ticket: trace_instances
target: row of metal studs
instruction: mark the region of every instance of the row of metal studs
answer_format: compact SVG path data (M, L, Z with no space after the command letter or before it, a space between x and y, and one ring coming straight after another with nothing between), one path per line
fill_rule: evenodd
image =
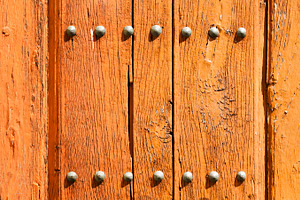
M162 30L160 26L159 25L156 25L152 26L150 31L152 35L152 36L157 37L161 34ZM210 37L215 38L219 36L219 32L218 28L212 26L208 32L208 33ZM101 37L104 35L106 30L105 29L103 26L97 26L94 32L96 36ZM132 26L126 26L123 31L125 36L129 37L133 35L134 31L134 30ZM192 32L192 30L188 27L184 27L181 32L183 37L185 37L186 38L191 36ZM72 37L76 35L76 27L73 26L69 26L66 31L67 34L71 37ZM242 27L240 27L237 31L237 37L241 38L241 39L245 37L246 35L246 29Z
M219 180L219 176L218 172L214 171L213 171L209 173L208 177L210 182L214 183L218 181ZM103 182L105 178L105 173L102 171L97 171L94 176L96 181L101 182ZM160 182L163 180L164 176L163 172L161 171L156 171L153 176L153 177L156 182ZM67 180L72 183L76 181L77 177L77 174L74 172L72 171L67 174ZM183 180L187 183L191 182L193 178L193 174L190 172L185 172L183 175ZM246 177L246 173L243 171L239 171L237 174L236 179L241 182L245 181ZM133 174L130 172L126 172L123 177L124 181L131 182L133 179Z

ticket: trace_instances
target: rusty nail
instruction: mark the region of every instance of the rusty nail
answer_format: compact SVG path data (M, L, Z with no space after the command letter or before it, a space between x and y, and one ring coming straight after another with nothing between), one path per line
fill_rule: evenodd
M129 37L133 35L134 31L133 27L131 26L126 26L123 31L125 36Z
M153 36L157 37L161 34L162 30L160 26L159 25L155 25L151 27L151 31L150 31Z
M96 181L101 182L103 182L105 178L105 173L102 171L98 171L94 174L96 175L94 176Z
M77 174L74 172L72 171L68 173L67 176L67 180L72 183L76 181L77 177Z
M210 172L210 173L208 177L210 181L214 183L218 181L219 180L219 176L218 172L214 171Z
M156 171L153 176L154 180L158 182L161 182L163 180L164 176L163 172L161 171Z
M183 175L183 180L187 183L191 182L193 178L193 177L192 173L188 171L189 172L185 172Z
M96 36L101 37L105 34L106 31L104 27L102 26L98 26L94 29L96 30L94 31Z
M238 172L236 177L238 181L242 182L245 181L246 177L246 173L244 171L240 171Z
M209 31L209 35L210 37L215 38L219 36L219 32L218 28L214 27L211 27Z
M68 36L72 37L76 35L76 27L74 26L69 26L66 31L67 35L70 35Z

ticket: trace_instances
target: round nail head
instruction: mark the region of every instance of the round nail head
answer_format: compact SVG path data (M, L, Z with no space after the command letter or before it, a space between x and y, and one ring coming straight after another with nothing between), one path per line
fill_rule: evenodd
M97 171L95 174L95 180L99 182L103 182L105 178L105 173L102 171Z
M133 174L130 172L126 172L123 177L124 181L131 182L133 179Z
M245 181L246 177L246 173L244 171L240 171L238 172L236 177L238 181L242 182Z
M209 32L209 36L213 38L215 38L219 36L219 32L218 28L214 27L210 28Z
M68 173L67 176L67 180L72 183L76 181L77 177L77 174L74 172L72 171Z
M105 33L106 31L104 27L102 26L97 26L95 29L95 35L99 37L102 37Z
M218 172L214 171L210 172L210 173L208 177L210 182L214 183L218 181L219 180L219 176Z
M155 25L151 27L151 31L150 31L153 36L157 37L161 34L162 30L160 26L159 25Z
M69 26L66 31L67 35L71 37L75 36L76 34L76 27L72 26Z
M181 32L183 37L187 37L186 38L191 36L192 32L192 31L189 27L185 27L181 30L183 31Z
M237 31L237 35L239 38L243 38L246 37L246 29L242 27L240 27Z
M153 174L155 175L153 176L155 181L157 182L161 182L163 180L164 176L164 175L162 171L157 171Z
M183 180L187 183L191 182L193 178L193 176L191 172L185 172L183 175Z
M123 31L125 36L129 37L133 35L134 31L133 27L131 26L126 26Z

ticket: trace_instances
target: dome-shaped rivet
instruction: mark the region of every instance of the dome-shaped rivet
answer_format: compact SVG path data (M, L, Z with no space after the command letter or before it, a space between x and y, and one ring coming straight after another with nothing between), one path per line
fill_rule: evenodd
M213 38L215 38L219 36L219 32L218 28L214 27L210 28L209 32L209 36Z
M101 37L105 34L106 31L104 27L102 26L98 26L94 29L96 30L94 31L96 36Z
M99 182L103 182L105 178L105 173L102 171L97 171L95 174L95 180Z
M192 30L188 27L184 27L181 32L183 37L187 37L186 38L191 36L192 32Z
M131 26L126 26L123 31L125 36L129 37L133 35L134 31L133 27Z
M153 36L157 37L161 34L162 30L160 26L159 25L155 25L151 27L151 31L150 31Z
M219 176L218 172L214 171L210 172L210 173L208 177L210 182L214 183L218 181L219 180Z
M193 178L193 176L191 172L185 172L183 175L183 180L187 183L191 182Z
M246 35L246 29L242 27L240 27L237 31L237 37L242 38L244 38Z
M238 172L236 177L238 181L242 182L245 181L246 177L246 173L244 171L240 171Z
M131 182L133 179L133 174L130 172L126 172L123 177L124 181Z
M164 176L163 172L161 171L156 171L153 176L154 180L158 182L161 182L163 180Z
M76 34L76 27L72 26L69 26L66 31L67 35L71 37L75 36Z
M68 173L67 176L67 180L72 183L76 181L77 177L77 174L74 172L72 171Z

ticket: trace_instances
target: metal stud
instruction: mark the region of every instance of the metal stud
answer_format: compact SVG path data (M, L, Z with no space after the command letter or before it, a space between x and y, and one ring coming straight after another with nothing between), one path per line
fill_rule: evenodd
M131 182L133 179L133 174L130 172L126 172L123 177L124 181Z
M159 25L155 25L151 27L151 31L150 31L153 36L157 37L161 34L162 30L160 26Z
M158 182L161 182L163 180L164 176L163 172L161 171L156 171L153 176L154 180Z
M219 180L219 176L218 172L214 171L210 172L210 173L208 177L210 182L214 183L218 181Z
M181 32L183 37L187 37L186 38L191 36L192 32L192 30L188 27L184 27Z
M102 26L98 26L94 29L96 30L94 31L96 36L101 37L105 34L106 31L104 27Z
M242 182L245 181L246 177L246 173L244 171L240 171L238 172L236 177L238 181Z
M218 28L214 27L211 27L209 31L210 32L208 32L210 37L215 38L219 36L219 32Z
M244 38L246 35L246 29L242 27L240 27L237 31L237 37L242 38Z
M76 34L76 27L72 26L69 26L66 31L67 35L71 37L75 36Z
M77 178L77 174L74 172L72 171L68 173L67 176L67 180L71 183L75 182Z
M105 173L102 171L98 171L94 174L96 175L94 176L96 181L101 182L103 182L105 178Z
M133 35L134 31L133 27L131 26L126 26L123 31L125 36L129 37Z
M185 172L183 175L183 180L187 183L191 182L193 178L193 177L192 173L188 171L189 172Z

